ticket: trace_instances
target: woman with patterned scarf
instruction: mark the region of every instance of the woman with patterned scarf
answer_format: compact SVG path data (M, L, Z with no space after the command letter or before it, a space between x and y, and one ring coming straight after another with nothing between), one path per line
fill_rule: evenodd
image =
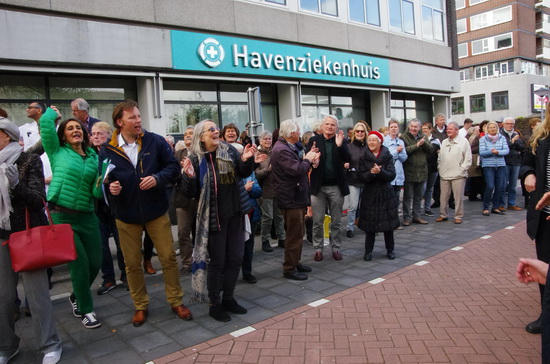
M242 179L249 176L266 155L259 155L254 145L247 145L241 154L232 146L220 140L220 130L212 120L203 120L195 126L191 148L191 156L182 161L182 188L185 195L198 201L197 229L193 254L192 281L193 296L192 300L201 302L205 301L207 293L210 301L209 315L217 321L228 322L231 318L228 313L244 314L248 311L238 304L233 295L244 252L245 234L249 233L248 213L251 208L247 192Z

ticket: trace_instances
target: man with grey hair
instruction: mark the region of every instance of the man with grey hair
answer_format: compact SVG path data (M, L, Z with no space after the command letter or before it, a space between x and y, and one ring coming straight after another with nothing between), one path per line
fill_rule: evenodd
M447 138L446 127L446 118L444 114L440 113L435 116L435 125L432 134L435 137L441 142L446 138Z
M338 130L338 120L335 116L329 115L324 118L320 127L322 134L311 136L306 152L318 147L320 154L319 167L313 170L310 177L311 195L311 204L313 212L313 245L316 252L314 258L315 262L323 260L324 231L324 221L325 213L328 207L331 218L330 231L330 241L333 258L340 261L342 257L340 250L342 238L341 223L344 196L348 195L349 191L344 164L350 162L351 157L343 130Z
M85 125L89 133L91 136L92 126L100 120L94 118L89 115L89 105L85 99L81 98L77 98L71 102L71 107L72 113L75 118L80 121Z
M426 136L420 132L421 124L419 119L415 118L409 121L408 127L408 131L402 134L401 138L405 144L405 148L408 158L403 164L405 174L405 178L403 202L403 226L408 226L412 223L425 224L429 222L420 218L421 207L421 203L423 196L425 183L428 177L428 165L427 156L432 153L434 148ZM412 212L411 209L411 202L412 204Z
M448 221L448 203L452 191L455 197L455 206L454 223L458 224L462 223L464 213L463 200L464 189L468 175L468 170L471 165L472 159L470 144L466 138L459 136L459 125L455 122L450 122L446 128L447 138L443 140L438 157L438 168L440 179L441 192L440 197L440 215L436 220L436 222Z
M503 126L500 130L500 132L506 139L510 150L509 154L505 156L506 166L506 178L504 184L504 188L501 194L499 206L499 210L503 211L506 209L514 211L520 211L523 209L516 205L516 188L522 161L522 154L526 147L518 132L514 129L515 123L515 119L512 117L507 117L503 119ZM505 202L506 194L508 195L508 203Z
M311 268L300 264L304 231L304 221L306 209L309 203L308 179L307 175L311 167L315 167L319 161L320 153L315 146L301 159L300 150L297 144L300 139L300 128L295 120L286 120L281 123L279 131L279 139L273 148L271 162L272 173L274 177L275 188L278 192L277 203L284 217L286 237L284 245L284 253L283 274L285 278L296 280L305 280L309 277L304 273L311 272Z

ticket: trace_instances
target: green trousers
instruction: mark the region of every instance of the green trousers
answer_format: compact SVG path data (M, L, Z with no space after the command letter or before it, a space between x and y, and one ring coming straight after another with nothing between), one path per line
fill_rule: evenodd
M102 246L99 229L99 222L94 212L68 213L52 211L52 218L55 224L70 224L74 232L74 238L77 254L77 258L75 261L68 263L70 270L73 291L76 297L79 311L83 314L89 313L93 311L93 303L92 294L90 288L94 281L99 271L102 260Z

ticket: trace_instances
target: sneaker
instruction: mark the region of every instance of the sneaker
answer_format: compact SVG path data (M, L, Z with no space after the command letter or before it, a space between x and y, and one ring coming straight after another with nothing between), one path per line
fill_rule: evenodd
M19 347L14 353L9 356L0 356L0 364L6 364L17 355L19 354Z
M45 355L43 359L42 364L54 364L58 363L61 357L62 352L62 348L59 348L58 350L47 353Z
M426 216L433 217L434 215L432 211L430 210L425 210L424 215Z
M243 274L243 275L242 279L247 282L253 284L257 282L257 279L251 274Z
M354 236L354 232L351 230L347 230L346 236L349 238L353 238Z
M104 281L97 291L97 294L100 295L104 295L106 294L115 288L116 288L116 283L112 281Z
M71 304L72 308L72 312L74 316L80 318L82 317L82 313L79 311L76 298L73 292L69 297L69 300Z
M91 329L96 328L101 326L101 324L97 319L94 311L91 312L83 315L82 318L82 322L86 328Z

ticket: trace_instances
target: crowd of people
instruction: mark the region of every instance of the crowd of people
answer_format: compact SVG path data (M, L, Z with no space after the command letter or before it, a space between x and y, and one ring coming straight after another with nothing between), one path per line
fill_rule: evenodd
M432 209L440 207L436 222L449 221L450 209L454 209L453 223L460 224L464 218L464 195L471 201L484 200L480 215L488 216L523 210L517 206L516 187L520 172L527 192L544 190L548 183L537 167L548 159L536 157L542 147L548 156L547 134L536 132L532 149L514 127L514 118L505 118L501 124L489 121L478 125L467 119L462 127L438 114L433 125L415 118L408 121L403 132L399 121L392 118L381 131L373 131L365 121L358 121L345 135L336 116L326 115L313 130L302 133L296 120L284 120L276 130L263 132L253 139L231 122L220 129L213 120L204 120L187 128L177 144L172 136L161 136L143 129L138 103L129 99L115 106L110 124L90 117L88 103L80 98L71 103L73 117L64 120L56 107L33 101L26 110L31 123L18 127L4 115L0 120L0 191L2 198L0 237L0 284L9 295L0 304L0 326L10 340L0 343L0 364L6 363L18 353L19 340L14 329L20 300L17 294L17 275L12 271L7 247L2 245L12 232L24 230L25 207L31 214L31 226L47 224L43 208L46 201L54 222L72 225L78 258L69 264L73 291L69 297L72 314L89 330L102 325L94 310L92 284L101 269L103 282L96 293L103 296L118 286L109 241L111 235L115 242L120 284L131 296L135 310L131 321L136 328L144 324L149 314L149 300L144 274L155 274L150 258L154 246L162 267L166 299L172 312L181 320L192 320L192 312L184 305L180 277L191 274L191 302L210 302L209 315L217 321L230 322L232 314L247 314L247 310L237 302L234 293L240 272L244 281L253 284L258 282L252 271L255 232L260 231L262 252L272 253L271 237L284 252L283 278L305 281L312 268L301 263L303 242L307 241L315 249L313 260L319 262L326 258L324 249L327 245L333 260L341 261L344 238L354 238L357 228L365 232L364 261L372 261L376 235L383 232L387 259L397 259L394 231L415 224L429 224L424 216L434 216ZM28 304L46 364L56 363L61 357L61 344L56 332L48 289L48 271L22 273ZM530 224L530 234L538 242L548 235L545 223ZM539 258L548 263L550 253L537 242ZM178 225L175 245L170 226ZM545 212L532 218L538 222L549 215ZM548 130L548 117L538 130ZM177 250L182 263L178 269Z

